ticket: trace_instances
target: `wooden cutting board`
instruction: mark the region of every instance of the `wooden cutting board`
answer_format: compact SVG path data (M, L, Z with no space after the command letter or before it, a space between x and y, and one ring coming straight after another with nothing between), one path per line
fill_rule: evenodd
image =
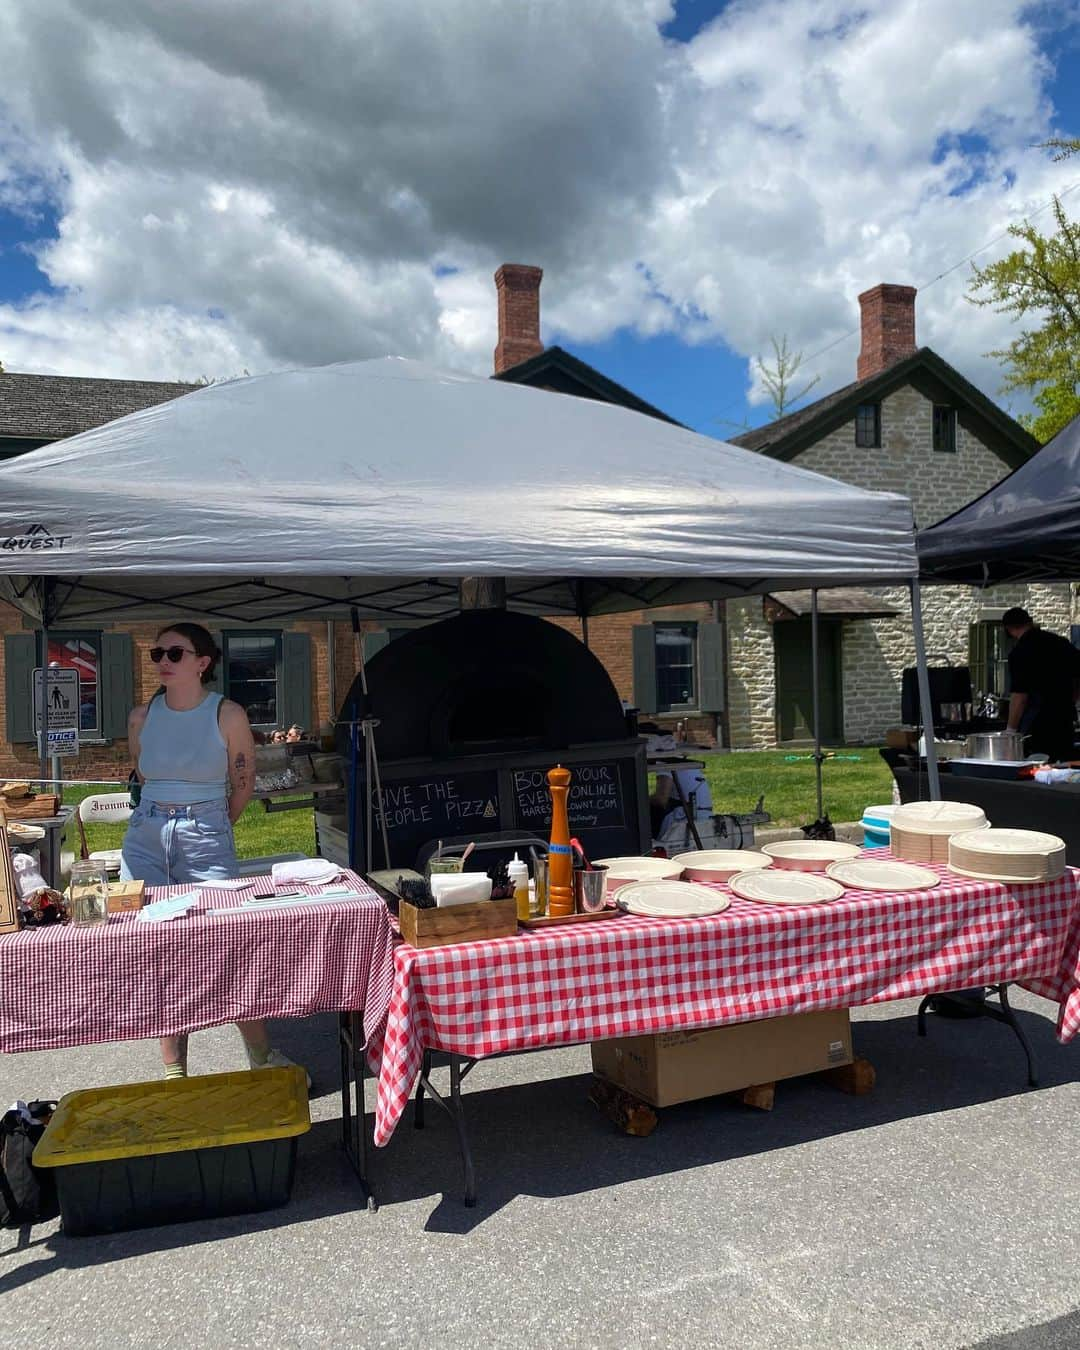
M58 813L59 799L56 794L39 794L35 796L11 799L0 796L0 808L9 819L43 819L53 817Z

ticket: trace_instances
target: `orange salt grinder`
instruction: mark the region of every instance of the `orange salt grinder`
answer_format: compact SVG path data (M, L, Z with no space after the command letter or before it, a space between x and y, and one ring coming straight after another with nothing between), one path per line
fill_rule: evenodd
M549 887L548 914L553 917L565 917L574 913L575 909L568 813L568 793L572 775L568 769L557 766L548 772L547 777L552 803L552 816L548 857Z

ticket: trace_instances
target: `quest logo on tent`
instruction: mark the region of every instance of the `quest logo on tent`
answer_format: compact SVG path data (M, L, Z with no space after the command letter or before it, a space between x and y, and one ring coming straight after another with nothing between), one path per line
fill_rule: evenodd
M43 524L35 524L18 533L0 540L0 548L9 552L63 549L71 536L54 534Z

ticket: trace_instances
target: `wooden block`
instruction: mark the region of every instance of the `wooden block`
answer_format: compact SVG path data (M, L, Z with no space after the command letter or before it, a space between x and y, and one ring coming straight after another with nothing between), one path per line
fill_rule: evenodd
M4 809L0 807L0 933L16 931L19 926L17 902L17 891L7 829L7 822Z
M872 1064L864 1058L856 1058L852 1063L823 1071L820 1075L823 1081L850 1095L865 1095L872 1091L876 1082L876 1073Z
M9 819L43 819L55 816L58 812L59 800L56 794L38 794L34 796L29 796L16 799L0 798L3 810Z
M590 1099L607 1118L619 1129L628 1135L636 1137L646 1137L654 1131L658 1123L657 1114L652 1107L623 1088L617 1086L598 1076L594 1076L589 1095Z
M145 883L141 880L110 882L108 886L107 913L119 913L142 909L145 902Z
M403 899L399 905L399 924L402 936L409 944L417 948L426 948L473 940L489 939L517 934L517 903L512 899L476 902L429 909L419 909Z
M775 1082L749 1086L740 1093L736 1094L743 1105L762 1111L770 1111L774 1108L775 1096Z

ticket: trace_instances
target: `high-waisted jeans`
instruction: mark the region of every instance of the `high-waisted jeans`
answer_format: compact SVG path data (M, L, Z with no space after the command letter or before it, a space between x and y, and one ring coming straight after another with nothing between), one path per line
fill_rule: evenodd
M196 802L188 806L167 806L155 803L141 803L132 814L122 847L121 877L126 880L139 879L150 885L182 884L236 877L237 866L232 825L229 820L226 801Z

